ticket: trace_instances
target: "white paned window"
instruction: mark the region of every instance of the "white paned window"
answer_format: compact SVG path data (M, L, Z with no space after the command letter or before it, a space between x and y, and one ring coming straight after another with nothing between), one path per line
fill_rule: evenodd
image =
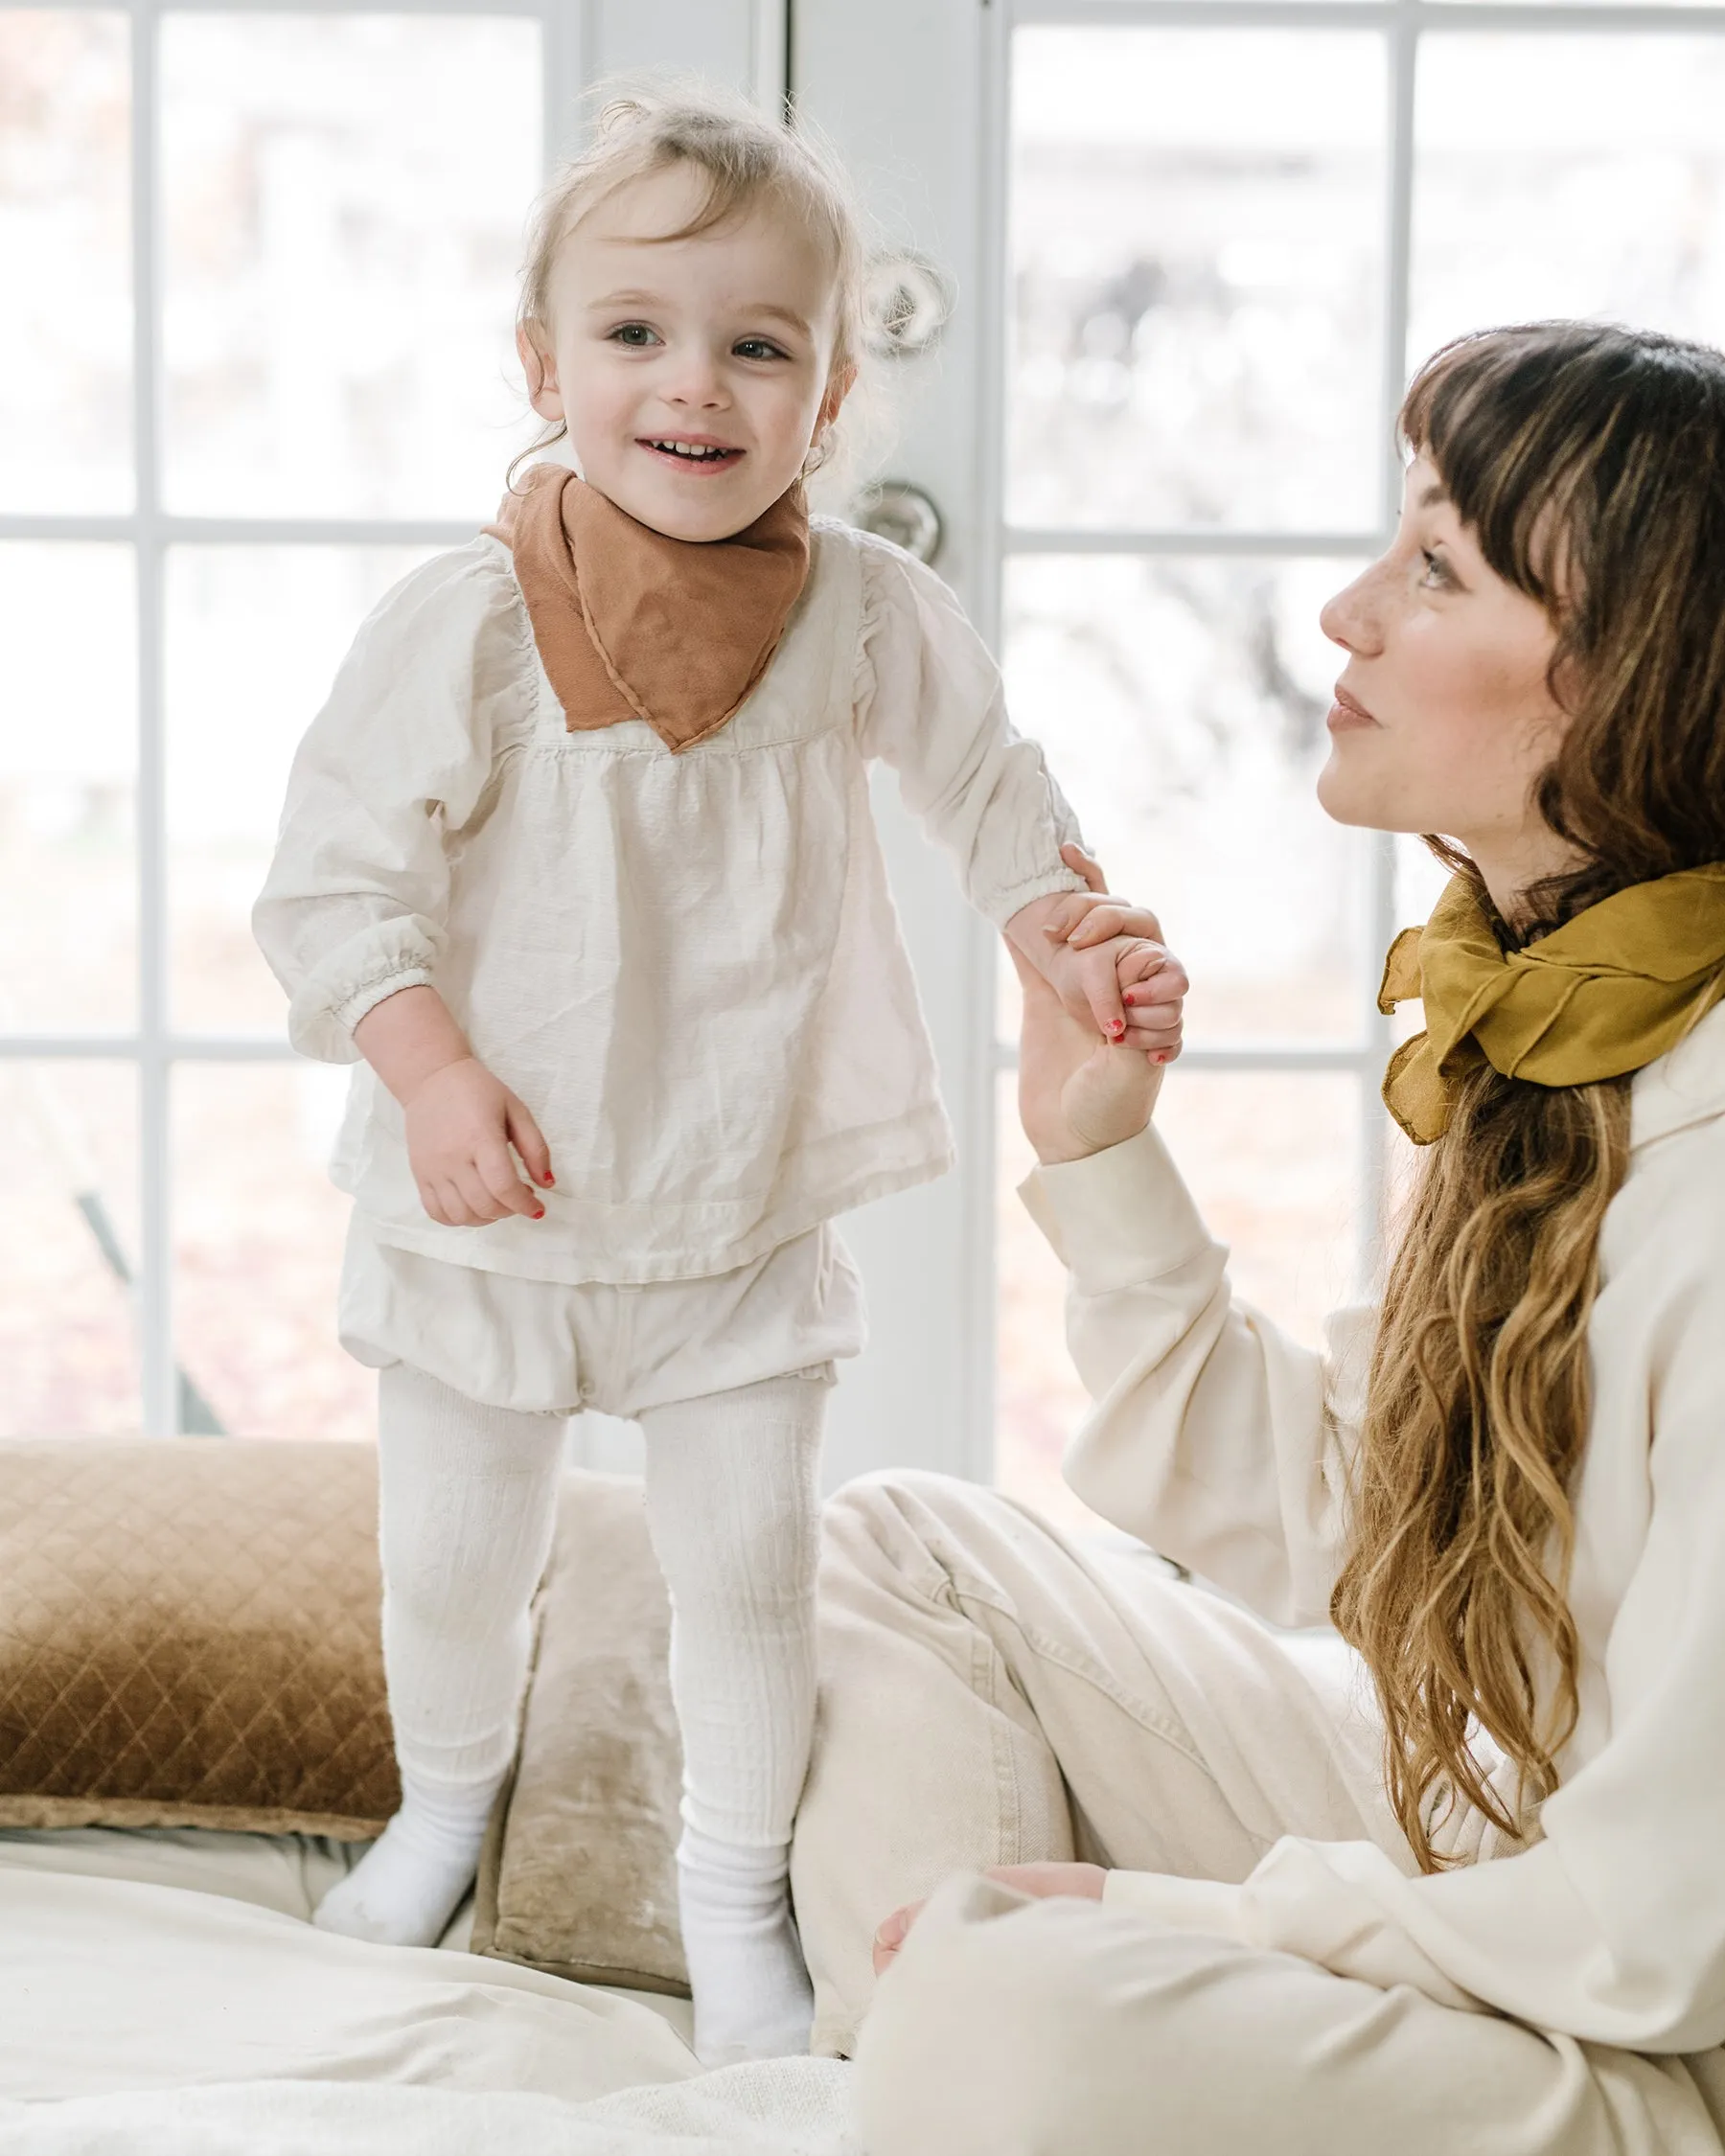
M345 1074L290 1056L281 994L252 946L247 916L269 857L288 758L360 616L431 549L465 540L494 507L508 460L535 430L517 391L510 337L523 219L577 82L570 8L526 0L376 8L179 7L140 0L126 9L0 7L0 1111L8 1136L8 1203L0 1238L0 1431L369 1435L370 1388L334 1340L334 1290L346 1207L323 1172Z
M983 606L998 591L1000 644L1018 723L1041 736L1116 885L1153 901L1194 976L1185 1055L1158 1115L1246 1295L1309 1339L1328 1307L1372 1283L1392 1152L1377 1093L1387 1037L1373 998L1389 932L1426 911L1439 878L1416 842L1394 846L1328 825L1311 795L1338 657L1317 631L1317 607L1387 540L1400 490L1392 419L1409 371L1443 340L1468 329L1560 313L1615 319L1725 341L1725 8L1439 0L1000 0L977 47L984 192L981 350L1001 356L985 445ZM996 1475L1013 1492L1075 1519L1058 1459L1087 1404L1063 1346L1062 1273L1013 1195L1029 1163L1011 1100L1017 983L1000 969L998 1005Z

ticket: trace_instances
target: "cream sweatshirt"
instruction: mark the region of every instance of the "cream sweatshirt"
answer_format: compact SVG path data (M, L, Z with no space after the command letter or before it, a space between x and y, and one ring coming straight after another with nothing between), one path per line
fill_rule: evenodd
M1448 1873L1411 1876L1373 1844L1282 1839L1240 1886L1113 1872L1106 1895L1188 1930L1224 1933L1385 1986L1406 1983L1453 2007L1497 2009L1555 2032L1651 2053L1696 2053L1725 2044L1725 1005L1633 1082L1631 1166L1602 1226L1599 1288L1589 1327L1595 1400L1588 1447L1574 1493L1577 1536L1569 1597L1581 1641L1580 1720L1560 1759L1561 1782L1521 1842L1505 1842L1474 1812L1439 1838L1465 1861ZM1346 1464L1356 1436L1372 1313L1341 1313L1322 1355L1297 1344L1230 1292L1226 1250L1210 1237L1155 1130L1104 1153L1033 1173L1024 1201L1070 1271L1070 1345L1096 1407L1073 1441L1065 1471L1074 1490L1104 1516L1284 1624L1322 1622L1340 1559ZM1512 1786L1501 1761L1492 1778L1513 1808Z

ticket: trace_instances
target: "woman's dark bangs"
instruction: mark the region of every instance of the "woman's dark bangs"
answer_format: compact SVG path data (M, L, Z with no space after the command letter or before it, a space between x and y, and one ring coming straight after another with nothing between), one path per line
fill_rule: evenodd
M1498 331L1462 339L1437 354L1412 384L1400 419L1407 447L1433 462L1459 515L1473 533L1489 566L1503 579L1546 608L1554 604L1558 582L1552 570L1556 554L1570 555L1567 538L1571 508L1587 468L1588 440L1567 400L1552 398L1553 380L1575 356L1530 332Z

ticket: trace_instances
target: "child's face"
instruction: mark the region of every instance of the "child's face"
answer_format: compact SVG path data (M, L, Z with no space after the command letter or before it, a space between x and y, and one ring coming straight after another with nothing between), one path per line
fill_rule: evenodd
M637 520L670 537L705 542L730 537L752 523L797 477L816 431L835 415L849 382L832 376L837 302L832 271L818 245L778 206L767 201L693 239L663 241L697 214L703 195L695 171L682 165L622 188L586 216L565 239L552 273L549 350L523 331L520 349L536 413L565 424L585 479Z

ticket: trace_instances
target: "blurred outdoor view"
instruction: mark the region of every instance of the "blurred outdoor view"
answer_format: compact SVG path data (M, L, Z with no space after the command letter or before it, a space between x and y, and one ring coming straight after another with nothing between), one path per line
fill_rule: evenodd
M160 43L161 509L205 518L439 517L476 526L494 510L510 456L536 431L518 392L511 331L523 218L541 178L540 26L520 17L168 13ZM248 915L271 849L289 758L361 617L429 548L222 542L168 549L161 608L169 1024L175 1034L281 1035L285 1001L250 939ZM128 546L41 539L0 543L0 1030L120 1033L136 1025L137 581ZM0 14L0 514L116 514L134 508L130 264L130 54L125 14L58 7ZM347 1074L296 1061L175 1065L170 1132L178 1364L211 1418L235 1433L369 1435L373 1383L334 1343L334 1292L347 1205L323 1175ZM114 1269L137 1254L138 1097L129 1065L0 1063L0 1106L20 1156L0 1252L0 1429L121 1431L138 1428L138 1362L129 1299Z
M283 1003L248 935L291 751L363 612L428 549L360 534L323 545L237 539L221 519L485 519L530 425L516 381L510 332L523 217L540 177L540 32L527 17L169 11L160 43L160 424L154 509L208 521L165 554L159 620L139 621L137 570L123 534L0 541L0 1030L60 1037L137 1026L138 639L161 654L169 1022L175 1035L280 1036ZM1320 602L1356 568L1383 513L1382 355L1390 154L1383 34L1322 29L1022 28L1015 35L1005 230L1011 308L1003 500L1018 531L1292 535L1296 554L1010 553L1003 651L1018 724L1040 735L1115 883L1156 905L1194 976L1189 1038L1204 1047L1323 1046L1361 1039L1375 985L1367 843L1325 823L1311 799L1335 661L1315 625ZM1416 95L1410 362L1468 326L1554 312L1616 316L1725 339L1725 35L1478 29L1424 38ZM0 514L104 517L137 503L132 364L131 50L121 11L0 10ZM372 1384L334 1346L332 1313L345 1205L323 1178L344 1074L293 1062L205 1060L173 1067L170 1141L179 1365L212 1419L238 1433L368 1434ZM129 1062L58 1055L38 1066L0 1061L0 1111L14 1140L0 1261L0 1430L135 1430L138 1359L123 1270L137 1254L139 1108ZM1247 1292L1304 1336L1353 1284L1373 1227L1360 1177L1371 1089L1350 1071L1174 1072L1161 1118ZM1003 1075L1000 1102L1000 1477L1013 1490L1059 1503L1058 1456L1084 1406L1061 1341L1060 1274L1012 1193L1028 1163ZM1414 847L1399 856L1398 911L1417 918L1435 879Z
M1388 158L1385 41L1361 29L1021 28L1014 41L1007 245L1012 305L1005 482L1008 522L1020 528L1307 535L1309 559L1012 554L1004 585L1005 661L1017 722L1041 736L1114 885L1153 903L1193 975L1187 1040L1204 1047L1346 1044L1363 1037L1381 961L1368 915L1367 840L1327 824L1311 797L1339 656L1317 631L1317 608L1363 559L1324 549L1326 536L1369 534L1380 519L1384 447L1380 423ZM1445 32L1421 40L1416 88L1409 366L1468 328L1560 313L1620 318L1725 342L1725 35L1571 33ZM1346 1073L1176 1070L1158 1116L1215 1233L1232 1246L1236 1288L1303 1338L1367 1275L1375 1226L1361 1179L1363 1116L1378 1114L1374 1086ZM1061 1452L1087 1405L1063 1345L1062 1273L1012 1192L1030 1163L1003 1079L1000 1111L998 1474L1006 1486L1076 1518L1057 1475ZM1397 917L1423 918L1439 879L1415 841L1397 851ZM1015 983L1002 968L1000 1037L1016 1029Z

